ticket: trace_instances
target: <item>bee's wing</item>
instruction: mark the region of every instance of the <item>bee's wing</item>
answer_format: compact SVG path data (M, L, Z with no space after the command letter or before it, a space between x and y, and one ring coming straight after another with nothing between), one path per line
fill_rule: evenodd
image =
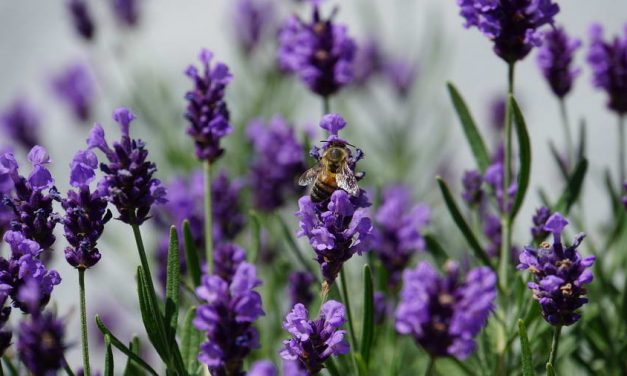
M306 171L300 176L298 180L298 184L301 186L307 186L313 183L318 175L322 167L320 163L318 163Z
M359 193L359 189L356 178L354 174L347 164L342 166L339 172L336 176L336 180L338 187L344 190L353 196L357 196Z

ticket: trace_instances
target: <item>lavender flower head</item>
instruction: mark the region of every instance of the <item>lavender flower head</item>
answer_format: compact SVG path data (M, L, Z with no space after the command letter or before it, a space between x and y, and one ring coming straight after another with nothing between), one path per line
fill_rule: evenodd
M550 86L554 94L559 98L564 98L570 91L572 87L574 78L580 73L580 69L572 67L574 53L581 45L581 40L569 38L563 28L556 28L549 31L544 34L544 44L539 51L538 56L538 64Z
M233 22L235 34L239 45L245 53L249 55L255 51L264 37L269 33L274 25L275 17L275 10L274 5L271 1L265 0L236 0L233 5Z
M253 145L255 156L251 166L250 179L251 186L256 188L253 191L253 204L256 208L266 212L274 210L283 205L287 195L296 193L300 190L294 182L297 177L305 168L303 147L296 138L294 128L281 117L276 116L266 125L260 120L254 120L247 126L247 136Z
M496 198L499 208L501 212L507 212L511 210L517 190L517 183L512 181L506 193L503 189L503 181L505 173L504 169L504 165L502 161L498 161L491 164L486 170L484 178L485 182L491 186ZM505 202L505 196L507 193L507 206Z
M479 171L475 170L469 170L464 173L462 180L462 184L463 188L462 195L463 200L470 206L473 207L480 205L482 201L484 196L484 192L482 188L483 181L483 177Z
M290 306L294 306L298 303L302 304L306 307L310 305L314 298L311 288L315 281L315 276L311 273L307 271L297 271L290 273L288 279L288 294L290 298Z
M418 65L414 62L407 60L398 59L394 60L390 60L385 63L383 67L383 73L391 85L397 95L401 98L407 98L411 94L411 90L416 80L418 73Z
M95 265L100 259L101 255L97 247L97 242L104 230L104 224L111 219L112 215L107 208L108 201L101 190L90 191L89 183L95 179L95 171L99 165L96 155L90 150L77 152L70 165L71 173L70 184L78 189L69 191L67 197L61 201L66 214L63 221L65 236L70 246L65 249L65 257L69 264L78 269L86 269Z
M490 124L495 132L499 133L503 130L505 121L506 106L507 97L500 95L495 96L489 104L490 120Z
M279 41L278 62L281 69L286 72L297 74L306 85L315 93L323 97L327 97L336 93L353 79L353 61L356 49L355 42L348 34L346 25L338 24L333 22L336 11L327 19L321 18L318 0L313 2L313 14L310 23L295 16L288 18L283 25L279 33Z
M320 312L320 318L316 320L309 320L307 308L301 304L296 304L286 317L283 326L293 337L283 342L283 346L279 353L284 360L298 361L301 368L306 369L309 375L317 374L323 368L323 364L329 357L347 354L350 346L344 338L346 331L339 329L345 324L345 310L342 304L332 299L322 305Z
M369 82L371 78L382 72L384 67L384 57L379 44L373 37L369 37L364 41L356 51L353 63L353 77L352 85L363 86Z
M242 369L244 357L252 350L259 347L258 332L252 325L257 318L264 314L261 304L261 297L254 289L262 283L257 279L255 266L244 261L245 257L243 250L232 246L222 246L215 249L214 257L215 274L203 276L201 286L196 289L197 296L207 303L199 306L193 323L197 329L207 332L208 341L201 345L198 359L209 367L211 374L216 376L231 375L243 375Z
M430 209L424 204L412 205L411 195L408 188L404 186L391 186L384 190L382 203L375 217L376 223L373 248L387 270L388 278L388 284L392 287L396 287L400 281L402 272L407 266L414 254L425 249L425 241L421 234L422 228L426 226L430 219Z
M0 124L5 135L14 142L19 145L28 150L39 143L39 138L40 120L37 113L28 101L23 98L16 98L0 115Z
M112 9L118 23L124 26L129 28L134 27L138 24L140 12L139 7L139 0L112 0Z
M496 274L487 267L480 267L470 270L462 282L459 267L455 262L448 262L445 266L445 276L440 276L427 262L422 261L413 269L406 270L403 275L403 287L399 304L396 311L396 329L399 333L411 335L432 357L452 356L461 359L468 357L474 350L476 345L474 338L486 324L488 317L493 309L496 295Z
M114 142L112 149L106 142L104 131L101 125L97 123L94 125L87 141L90 150L96 148L101 150L108 160L109 164L101 163L99 168L106 174L99 183L98 188L102 195L117 208L119 215L117 219L132 225L140 225L148 218L151 207L156 204L162 204L166 202L166 191L159 180L152 177L157 170L155 163L147 160L148 154L143 141L130 138L129 130L131 122L135 119L135 115L128 108L119 108L114 111L113 119L120 125L122 136L119 142Z
M17 351L20 359L29 371L34 375L55 375L64 366L64 352L67 347L64 342L64 330L63 323L59 320L51 313L45 312L24 320L20 323L18 332Z
M95 96L94 80L88 68L83 64L77 63L69 66L52 79L52 87L60 101L64 103L70 110L76 119L80 121L87 121L90 117L92 104Z
M554 17L559 11L559 6L550 0L457 0L461 9L460 14L465 20L465 28L475 27L479 30L494 43L494 52L505 61L511 64L526 57L533 47L541 46L542 40L541 35L538 29L547 24L553 24Z
M605 91L608 96L608 107L620 115L627 115L627 24L624 28L624 32L622 37L617 36L612 40L606 42L603 38L603 30L602 26L598 24L594 24L590 29L591 44L587 56L587 60L591 67L593 72L593 82L594 86Z
M540 304L544 319L552 325L572 325L582 316L578 311L588 300L585 296L587 292L585 286L591 282L594 277L590 269L596 258L592 256L583 258L577 250L586 234L581 233L575 236L573 244L567 247L561 243L561 234L568 223L560 213L554 213L547 219L544 229L553 234L553 244L541 243L539 250L527 246L519 257L520 264L516 267L520 270L528 270L533 274L534 282L530 282L528 286L533 292L533 296Z
M543 240L549 235L549 231L545 230L545 224L552 214L551 210L545 206L538 208L532 218L533 225L530 231L534 241L538 242Z
M185 116L190 125L186 132L194 139L196 150L197 159L213 162L225 151L220 148L220 141L223 137L232 132L232 127L229 121L229 112L224 97L225 88L233 78L228 67L222 63L217 63L212 66L211 62L213 55L209 50L203 49L200 53L199 58L201 62L202 72L192 65L187 68L186 73L194 82L194 88L186 93L185 98L188 102L187 109Z
M85 0L68 0L66 5L77 33L84 39L88 41L93 39L95 31L95 27L92 16L87 3Z

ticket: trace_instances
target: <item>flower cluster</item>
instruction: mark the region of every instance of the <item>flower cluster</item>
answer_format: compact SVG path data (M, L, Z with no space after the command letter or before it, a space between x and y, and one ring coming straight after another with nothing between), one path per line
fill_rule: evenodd
M304 154L303 147L296 138L294 128L281 117L276 116L266 125L260 120L255 120L248 125L247 136L253 145L255 156L251 166L250 183L253 188L253 205L257 208L264 211L271 211L283 205L287 194L296 193L297 187L294 183L297 176L305 170L304 163Z
M294 16L290 17L283 25L279 33L279 43L278 60L280 68L285 71L297 74L306 85L315 93L323 97L327 97L334 94L353 79L353 61L356 49L356 45L352 38L348 35L346 25L333 23L333 16L327 19L321 18L318 2L312 2L314 7L311 23Z
M307 307L310 305L314 298L311 288L315 281L315 276L311 273L307 271L296 271L291 273L288 278L288 293L290 300L290 306L293 306L299 303Z
M236 246L228 245L223 245L216 248L214 254L214 275L203 275L201 286L196 289L196 295L207 303L199 306L193 323L197 329L207 332L208 341L201 345L198 359L207 365L212 375L220 376L227 375L241 375L244 357L252 350L259 347L258 332L252 325L255 320L263 314L261 297L254 289L262 283L256 276L256 270L254 266L244 261L245 257L244 251Z
M220 147L220 141L223 137L232 132L232 127L229 121L230 115L224 97L226 87L231 80L232 76L227 66L222 63L216 63L212 68L211 63L213 55L209 50L203 49L199 56L202 66L202 73L192 64L187 68L186 73L194 82L194 88L186 93L185 98L188 102L187 109L185 116L190 125L186 132L194 139L196 150L197 159L213 162L225 151Z
M105 174L99 185L98 190L117 208L119 215L117 219L132 225L140 225L147 219L151 208L155 204L162 204L166 202L166 192L160 181L152 177L157 170L154 163L147 160L148 152L145 148L145 144L140 140L130 138L129 129L131 122L135 119L135 115L129 110L125 108L117 108L113 115L113 119L120 125L122 136L120 141L113 144L113 149L108 146L102 126L96 122L87 141L89 149L98 148L103 152L110 164L101 163L100 168Z
M30 103L23 98L18 98L7 107L0 116L0 125L5 135L16 144L19 144L28 150L38 144L40 123L39 116Z
M538 29L545 25L553 23L554 16L559 12L559 6L551 0L457 0L461 10L460 15L466 20L465 27L476 27L494 43L494 52L508 63L513 63L526 57L533 47L541 45L542 39Z
M346 354L349 350L349 345L344 338L347 331L339 329L345 324L345 310L342 304L331 299L323 305L320 311L320 318L316 320L309 320L307 308L302 304L296 304L291 312L287 314L283 327L292 335L291 339L284 341L280 354L283 359L291 361L298 361L299 368L306 370L309 375L317 374L323 368L323 364L329 357Z
M96 244L104 229L104 224L111 219L112 215L107 208L108 201L101 191L90 191L89 183L95 178L95 171L98 166L97 156L90 150L77 152L70 165L71 171L70 184L79 190L70 190L66 198L61 201L66 214L62 221L64 226L65 236L70 246L65 249L65 257L69 264L78 269L86 269L92 267L99 261L101 256Z
M609 98L608 103L608 107L619 114L623 115L627 113L627 27L626 25L623 37L616 37L610 41L603 41L603 29L601 25L595 24L590 30L591 45L588 54L587 59L593 71L593 82L594 86L605 91Z
M427 262L422 261L412 270L406 270L403 275L403 287L401 293L401 299L396 311L396 329L399 333L411 335L431 356L438 357L453 356L459 359L467 358L475 349L475 337L486 324L489 315L493 308L496 295L496 275L487 267L479 267L469 271L464 281L460 279L459 265L449 261L445 266L445 274L442 278Z
M77 63L71 65L52 79L52 87L60 100L69 108L76 119L80 121L87 121L90 117L92 104L95 94L93 78L87 67L83 64Z
M68 0L67 4L66 4L76 30L81 37L88 41L93 39L95 32L95 27L88 4L85 0Z
M64 352L67 347L64 341L64 330L62 321L58 320L52 313L44 312L44 313L33 315L30 319L26 319L21 322L19 326L17 346L17 350L20 359L33 375L51 375L56 374L65 364Z
M253 53L257 48L264 37L271 32L274 25L275 17L275 10L272 2L265 0L238 0L234 2L233 18L234 30L236 38L243 51L247 54Z
M587 302L585 285L590 283L593 278L592 271L588 269L595 262L595 257L591 256L583 258L577 250L586 234L581 233L576 236L572 245L565 247L561 241L561 234L568 223L560 213L554 213L547 219L544 229L553 234L553 244L543 243L538 250L527 246L519 257L520 264L516 267L520 270L528 270L533 274L534 282L530 282L528 286L533 292L533 296L540 304L543 316L547 322L553 325L572 325L582 316L576 311Z
M412 206L410 190L403 186L391 186L384 190L381 205L375 216L376 224L374 235L373 248L387 271L389 286L396 287L400 281L402 272L406 268L414 254L419 251L424 251L425 243L420 231L430 221L430 210L426 205L420 204Z
M541 69L553 92L557 97L562 98L566 96L570 91L572 87L574 78L580 73L580 70L572 67L574 53L581 45L581 40L569 38L563 28L556 28L544 34L544 44L538 54L538 64Z

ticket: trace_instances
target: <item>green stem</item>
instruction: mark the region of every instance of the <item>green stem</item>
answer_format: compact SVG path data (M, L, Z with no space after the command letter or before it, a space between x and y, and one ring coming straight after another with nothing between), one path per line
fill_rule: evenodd
M618 119L618 164L619 172L618 176L620 180L619 181L619 192L623 190L623 184L625 181L625 120L625 116L620 115Z
M75 376L75 375L65 357L63 357L63 367L65 371L68 376ZM16 372L15 374L17 374Z
M346 311L349 328L350 338L351 338L352 346L354 352L358 352L358 343L356 339L352 317L351 309L350 304L350 297L349 299L347 284L344 270L343 266L340 275L341 283L341 287L344 303L346 307Z
M547 364L549 364L550 363L553 367L553 369L556 369L555 362L557 355L558 348L560 335L562 327L563 326L559 325L555 327L555 328L553 336L551 349L549 359Z
M433 356L429 356L429 361L425 372L425 376L431 376L435 374L434 372L435 370L435 359Z
M149 293L152 295L153 301L157 302L155 290L148 261L145 250L140 230L139 225L133 224L130 226L132 227L139 255L141 265L146 277L146 281L149 289Z
M328 96L324 96L323 99L323 115L330 113L330 100Z
M211 174L211 162L207 160L204 164L205 191L204 193L205 215L205 229L204 227L205 235L206 251L207 273L210 274L213 269L213 236L212 213L212 197Z
M82 349L83 363L84 375L89 376L91 375L90 370L88 340L87 315L86 309L85 288L84 276L85 272L85 268L78 268L79 280L80 302L81 326L81 333Z
M576 159L570 127L570 123L566 106L565 99L561 97L559 101L560 113L563 127L564 131L564 136L566 140L567 152L567 166L569 166L569 170L574 167L576 163Z

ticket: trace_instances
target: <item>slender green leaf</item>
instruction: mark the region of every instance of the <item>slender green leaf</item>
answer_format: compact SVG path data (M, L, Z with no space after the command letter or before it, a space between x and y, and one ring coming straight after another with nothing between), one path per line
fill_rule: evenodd
M513 220L518 213L522 205L528 188L531 170L531 162L532 154L529 136L525 120L520 108L517 102L513 96L510 96L511 107L513 114L513 120L516 127L519 150L519 164L520 169L518 177L518 181L516 194L510 214L510 218Z
M165 322L169 330L169 341L175 341L178 321L179 298L180 284L180 260L178 236L175 225L170 228L170 236L167 260L166 291L165 318Z
M261 247L261 222L258 214L255 210L250 210L249 214L251 226L252 226L251 232L252 236L252 242L251 253L249 258L250 262L255 263L259 254Z
M354 361L357 367L357 369L358 375L363 376L368 376L368 369L366 363L363 358L362 359L361 353L351 353L353 356Z
M462 127L478 166L481 172L485 172L490 163L490 158L487 149L478 129L466 104L462 97L456 88L452 83L448 83L447 86L452 101L461 123Z
M518 320L519 334L522 352L522 372L523 376L533 376L534 374L533 366L531 349L525 325L522 320Z
M198 287L200 285L201 277L201 272L200 263L198 255L198 250L196 249L191 231L190 225L188 220L184 220L183 225L184 246L187 269L189 271L194 287Z
M132 351L127 347L116 337L111 332L105 325L102 321L100 317L96 314L96 323L103 335L109 335L111 344L117 348L128 357L134 361L143 368L151 374L155 376L158 376L157 372L137 354Z
M434 235L430 234L425 234L424 237L426 244L427 248L430 252L436 261L439 265L443 265L447 260L449 258L446 252L442 246L435 237Z
M581 191L588 166L588 161L584 157L577 165L569 180L565 189L554 208L554 211L567 215L571 209L572 205L576 202Z
M126 376L134 376L143 375L144 373L143 369L139 365L139 364L130 357L128 356L127 361L123 375ZM129 344L129 348L132 353L139 355L140 353L140 342L139 337L134 336Z
M484 264L494 269L494 266L490 260L490 258L482 247L469 226L463 217L446 183L440 177L436 177L437 181L447 207L454 221L473 251L476 257L480 259Z
M566 180L567 182L569 174L568 171L568 167L565 160L562 157L557 149L556 145L551 141L550 143L549 141L549 149L554 160L557 165L561 175L565 182Z
M138 292L140 311L144 325L150 341L161 358L162 360L167 361L169 358L167 340L165 334L161 329L158 321L163 319L159 313L155 313L155 309L151 304L149 297L149 293L146 286L145 275L141 266L138 266L137 274Z
M584 158L586 154L587 144L587 125L585 119L581 119L580 123L579 132L579 140L577 152L577 160L580 161Z
M610 203L614 213L616 215L617 212L625 212L621 204L619 196L616 191L615 187L609 168L606 168L604 174L604 181L606 190L611 201Z
M104 375L107 376L113 376L114 374L114 361L112 353L111 344L111 339L109 335L105 334L104 338L106 351L105 349L105 358Z
M203 333L197 330L192 323L196 313L196 307L194 306L189 309L185 316L183 323L181 334L181 354L186 368L189 374L194 374L199 365L197 358L200 344L203 339Z
M329 357L325 363L324 363L331 376L341 376L340 372L339 372L335 363L333 357Z
M361 351L362 360L365 364L367 370L370 357L370 351L374 336L374 294L372 274L370 266L367 263L363 268L364 292L364 314L362 326Z
M547 376L555 376L555 373L553 365L550 363L548 363L546 364Z

